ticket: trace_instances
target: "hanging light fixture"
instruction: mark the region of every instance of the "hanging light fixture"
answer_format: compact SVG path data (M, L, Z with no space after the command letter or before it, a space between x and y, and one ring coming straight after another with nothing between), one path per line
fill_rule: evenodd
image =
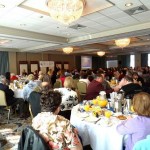
M63 52L67 54L69 54L73 52L73 47L65 47L64 49L63 47Z
M62 23L67 25L80 18L82 14L84 6L84 0L47 0L47 5L49 9L50 16L55 20L56 20Z
M121 39L115 40L115 44L120 47L123 48L129 45L130 43L130 38L123 38L125 39Z
M98 54L96 55L103 56L105 55L105 52L103 51L100 51L96 53Z

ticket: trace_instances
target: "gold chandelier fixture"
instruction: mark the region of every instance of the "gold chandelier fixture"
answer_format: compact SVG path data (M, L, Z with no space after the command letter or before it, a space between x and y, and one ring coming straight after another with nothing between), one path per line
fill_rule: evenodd
M97 55L100 56L104 56L105 54L105 52L104 51L101 51L97 52Z
M65 47L64 49L63 47L63 52L67 54L69 54L73 52L73 47Z
M130 43L130 38L123 38L125 39L121 39L115 40L115 44L120 47L123 48L129 45Z
M47 5L49 9L50 16L55 20L56 20L62 23L67 25L77 20L81 17L83 11L84 5L84 0L47 0Z

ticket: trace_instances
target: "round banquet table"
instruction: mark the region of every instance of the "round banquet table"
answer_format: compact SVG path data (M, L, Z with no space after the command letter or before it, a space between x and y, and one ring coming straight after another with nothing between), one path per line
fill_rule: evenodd
M124 137L118 133L117 134L116 127L117 124L115 124L111 126L101 126L97 124L90 122L85 121L80 115L81 114L78 110L80 104L79 104L75 106L74 106L71 113L71 118L70 120L72 125L76 127L78 130L80 137L81 135L83 145L90 145L93 150L122 150L123 146L123 143Z

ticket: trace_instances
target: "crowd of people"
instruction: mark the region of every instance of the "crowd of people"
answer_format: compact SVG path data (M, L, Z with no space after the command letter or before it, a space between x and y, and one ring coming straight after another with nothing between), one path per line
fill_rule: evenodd
M81 142L78 136L78 133L75 128L71 125L70 120L71 111L73 107L79 103L79 95L77 89L75 85L74 80L78 80L78 82L85 82L87 85L87 91L84 99L91 100L95 98L99 95L100 91L105 91L108 97L110 93L115 92L123 91L125 96L130 96L133 100L133 106L135 111L138 115L138 117L133 119L128 120L123 122L117 126L117 131L121 134L129 134L128 140L125 144L125 150L131 150L136 142L145 138L150 132L149 128L150 124L150 105L149 84L145 78L149 76L150 70L148 66L144 68L139 68L135 69L129 68L116 68L104 69L100 68L96 70L82 70L80 71L76 69L72 71L59 69L60 68L55 69L54 72L51 68L45 75L42 71L36 71L28 75L24 69L22 76L27 77L24 82L25 84L23 88L23 99L18 99L14 97L14 92L9 88L9 84L15 80L19 80L21 76L16 76L15 74L11 74L7 72L5 76L0 75L0 90L5 91L6 97L7 105L12 106L15 110L15 107L18 103L20 106L20 115L26 116L24 109L25 102L31 105L32 112L34 117L32 123L33 128L38 131L47 142L52 149L60 149L65 150L69 149L76 150L81 150L82 146ZM55 89L55 82L59 80L61 83L61 87ZM112 79L115 80L116 85L112 87L110 83ZM137 129L132 125L136 123Z

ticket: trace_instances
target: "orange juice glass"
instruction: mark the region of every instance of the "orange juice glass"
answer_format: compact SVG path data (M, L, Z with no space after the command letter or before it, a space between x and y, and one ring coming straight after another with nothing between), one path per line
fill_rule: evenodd
M98 101L95 99L93 99L92 102L95 106L96 105Z
M106 118L110 118L112 113L111 112L111 111L106 110L104 114Z
M85 105L84 108L85 111L89 111L90 107L89 105Z

